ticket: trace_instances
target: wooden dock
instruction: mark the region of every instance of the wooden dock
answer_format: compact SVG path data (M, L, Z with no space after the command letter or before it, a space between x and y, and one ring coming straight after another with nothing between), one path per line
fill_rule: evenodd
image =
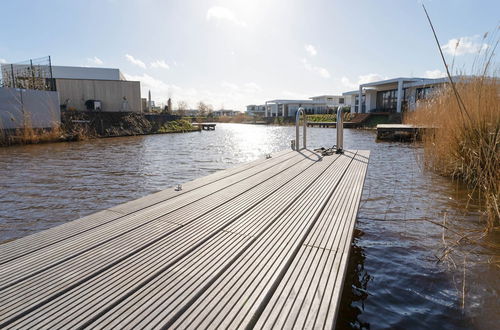
M334 328L346 271L354 227L368 162L369 151L347 151L343 154L321 155L308 150L281 152L265 158L186 183L176 189L171 188L5 244L0 246L0 328L25 329L90 328L96 329L115 328L231 328Z
M194 123L193 125L200 127L203 130L215 130L216 126L216 124L214 123Z
M377 139L383 141L409 141L407 142L417 141L421 140L423 132L431 128L420 126L409 125L403 124L378 124L376 130L377 128Z

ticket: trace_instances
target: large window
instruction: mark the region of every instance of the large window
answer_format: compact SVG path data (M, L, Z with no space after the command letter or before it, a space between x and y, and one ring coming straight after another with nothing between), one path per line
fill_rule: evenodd
M366 96L364 95L362 95L362 107L360 112L363 113L366 111L366 107L365 102ZM359 96L360 95L356 95L355 98L355 112L358 112Z
M433 91L433 88L431 87L425 87L421 88L417 88L416 92L416 96L417 100L425 99L431 95Z
M382 111L391 112L395 111L397 107L397 89L392 90L377 92L377 102L376 107L378 111Z

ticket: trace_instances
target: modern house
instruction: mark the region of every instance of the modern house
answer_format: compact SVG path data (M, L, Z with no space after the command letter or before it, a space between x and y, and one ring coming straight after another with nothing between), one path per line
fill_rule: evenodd
M212 112L213 116L217 117L221 117L226 116L233 117L238 115L242 113L241 112L232 110L228 110L220 109L222 110L217 110Z
M447 82L447 78L432 79L424 78L400 78L391 79L361 84L358 90L342 93L346 98L347 103L351 108L351 113L372 113L370 112L400 113L407 110L414 110L420 99L425 99L435 90ZM359 101L361 98L361 107L359 107Z
M264 116L265 114L265 110L266 106L264 105L247 105L247 109L246 111L247 115L252 116Z
M341 95L323 95L319 96L309 98L315 102L328 104L326 106L333 107L337 108L336 107L345 105L346 101L346 98L351 98Z
M264 105L247 105L247 113L252 116L259 115L266 117L293 117L301 106L307 114L322 114L333 113L337 107L345 104L347 99L351 98L340 95L320 95L301 100L279 99L266 101Z

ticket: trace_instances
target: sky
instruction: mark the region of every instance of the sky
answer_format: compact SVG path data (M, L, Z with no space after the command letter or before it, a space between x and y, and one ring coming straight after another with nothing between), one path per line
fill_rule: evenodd
M182 100L192 108L200 101L210 104L216 109L223 108L244 111L247 104L260 104L273 99L302 99L317 95L336 94L356 89L360 83L398 77L441 77L445 69L421 5L425 4L436 29L443 52L458 71L467 71L480 52L493 47L491 37L483 38L484 33L498 30L500 19L500 1L460 0L233 0L1 0L2 24L0 31L0 62L13 63L50 55L54 65L85 66L119 68L128 80L140 80L143 98L151 90L153 100L160 104L171 97L174 105Z

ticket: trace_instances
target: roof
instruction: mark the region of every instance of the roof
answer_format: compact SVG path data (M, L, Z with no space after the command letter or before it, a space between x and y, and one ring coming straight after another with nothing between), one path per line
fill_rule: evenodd
M318 102L310 100L293 100L281 99L278 99L274 100L270 100L266 102L269 103L294 103L315 104L323 104L323 102Z
M52 77L56 79L77 79L100 80L126 80L120 70L116 68L86 67L68 66L52 66ZM27 64L12 64L16 69L20 69L27 68L31 65ZM2 72L6 66L10 66L11 64L1 64ZM48 68L48 65L41 65L36 67Z
M310 99L321 98L326 98L324 97L329 98L342 97L342 95L318 95L320 96L316 96L310 97Z

